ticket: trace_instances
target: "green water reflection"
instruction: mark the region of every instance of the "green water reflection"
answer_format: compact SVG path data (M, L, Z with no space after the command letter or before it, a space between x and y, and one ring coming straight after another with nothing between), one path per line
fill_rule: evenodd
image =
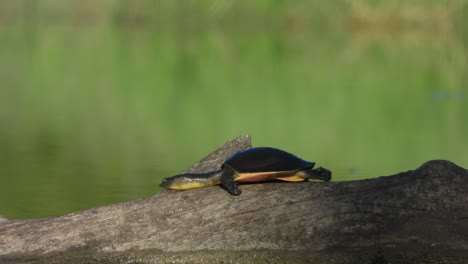
M251 134L254 146L271 146L284 149L331 169L334 173L334 180L348 180L382 176L414 168L430 159L447 159L468 168L468 99L467 53L461 32L414 32L386 33L360 32L338 29L328 32L308 30L260 29L243 30L214 28L189 30L144 28L139 30L111 25L92 26L51 24L28 27L14 24L2 27L0 34L0 125L0 214L12 218L47 217L106 204L151 196L159 191L158 184L162 178L177 173L230 138L245 134Z

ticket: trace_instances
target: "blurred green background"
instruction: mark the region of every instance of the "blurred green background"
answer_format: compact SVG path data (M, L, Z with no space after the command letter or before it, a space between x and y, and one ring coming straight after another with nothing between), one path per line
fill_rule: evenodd
M261 0L253 1L219 0L188 0L184 1L124 0L0 0L0 214L13 219L48 217L97 206L147 197L158 193L161 179L179 172L233 137L248 134L252 136L254 146L271 146L284 149L332 170L335 180L351 180L387 175L415 168L430 159L447 159L468 168L468 1L415 1L361 0L312 1Z

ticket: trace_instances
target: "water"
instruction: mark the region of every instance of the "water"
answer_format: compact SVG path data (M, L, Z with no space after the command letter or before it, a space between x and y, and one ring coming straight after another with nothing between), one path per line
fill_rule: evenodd
M0 28L0 147L0 214L12 219L48 217L107 204L147 197L158 193L161 179L179 172L228 140L238 135L251 134L254 145L281 148L334 171L334 180L351 180L388 175L415 168L430 159L447 159L468 168L468 111L467 104L468 92L466 36L455 28L444 30L420 27L393 31L349 28L344 25L316 28L296 22L280 28L269 19L261 26L235 25L183 27L155 26L139 20L131 23L105 23L100 20L88 23L62 22L61 17L36 24L21 20L3 24Z

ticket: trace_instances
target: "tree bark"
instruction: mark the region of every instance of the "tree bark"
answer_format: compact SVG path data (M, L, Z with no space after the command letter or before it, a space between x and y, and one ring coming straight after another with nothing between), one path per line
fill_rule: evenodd
M292 183L274 182L240 185L243 192L240 196L231 196L219 186L187 191L163 191L154 197L82 211L55 218L20 221L0 221L0 263L194 263L264 263L392 263L468 263L468 171L448 161L433 160L414 170L385 177L364 180L341 182L306 182ZM224 160L235 152L250 147L250 137L240 137L230 141L185 171L199 172L217 169Z

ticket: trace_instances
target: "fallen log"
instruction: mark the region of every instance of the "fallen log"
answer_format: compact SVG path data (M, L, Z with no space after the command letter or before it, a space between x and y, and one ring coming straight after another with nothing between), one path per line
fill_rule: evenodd
M82 211L54 218L19 221L0 221L0 263L222 263L234 262L242 263L369 263L468 263L468 171L448 161L433 160L414 170L390 176L364 180L341 182L318 182L245 184L240 186L243 192L240 196L232 196L220 187L214 187L185 191L164 191L149 198ZM235 152L250 147L250 137L240 137L229 142L196 164L188 168L185 172L203 172L217 169L224 160Z

